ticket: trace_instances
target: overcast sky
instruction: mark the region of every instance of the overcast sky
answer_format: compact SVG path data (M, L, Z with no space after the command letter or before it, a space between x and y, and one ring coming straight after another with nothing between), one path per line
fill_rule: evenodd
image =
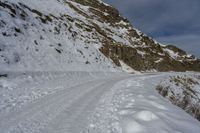
M175 45L185 50L189 53L193 54L200 57L200 0L102 0L112 5L119 10L121 14L129 19L133 26L162 43Z

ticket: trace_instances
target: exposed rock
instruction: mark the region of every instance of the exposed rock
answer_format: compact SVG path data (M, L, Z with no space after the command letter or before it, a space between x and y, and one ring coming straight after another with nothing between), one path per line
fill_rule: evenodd
M10 56L10 53L24 53L18 56L23 55L17 63L23 68L30 68L24 62L29 62L31 68L33 63L40 69L46 69L46 65L49 59L53 63L58 63L56 64L50 64L47 66L62 66L62 68L68 68L68 64L64 63L73 60L73 63L81 64L86 64L85 62L89 62L87 66L103 66L109 69L111 68L115 69L117 65L120 68L120 60L122 61L135 70L142 71L184 71L189 70L196 71L200 71L200 60L193 56L188 55L186 52L172 45L165 46L155 41L133 27L127 19L121 16L119 11L99 0L52 0L46 1L34 0L35 5L28 1L16 0L8 1L4 0L0 2L0 12L8 18L0 17L0 30L1 32L0 37L3 43L4 42L8 49L6 49L0 58L0 65L4 65L8 68L8 63L4 64L6 58L7 62L12 62L14 57ZM68 48L72 48L76 49L80 49L83 56L77 58L80 54L74 53ZM61 45L56 46L55 44L62 44L62 50L56 47L61 47ZM40 45L33 40L41 40ZM16 42L16 47L18 48L13 49L14 41ZM37 49L37 53L32 52L33 49ZM41 5L45 5L49 8L45 8ZM31 45L34 44L38 46L36 47ZM23 59L24 63L19 62ZM47 60L46 63L42 60ZM8 40L14 40L11 42ZM63 56L57 56L58 54Z

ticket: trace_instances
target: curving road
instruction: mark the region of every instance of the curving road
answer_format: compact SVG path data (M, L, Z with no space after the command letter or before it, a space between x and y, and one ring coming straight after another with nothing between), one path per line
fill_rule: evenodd
M80 131L85 128L87 123L86 119L89 115L94 109L103 94L110 90L115 83L128 77L119 77L111 79L110 80L106 79L91 81L72 87L65 89L38 99L18 109L12 111L7 114L0 116L0 132L3 133L24 133L69 133L75 133Z
M157 133L195 133L196 131L200 131L199 123L180 109L170 104L155 92L154 85L165 75L160 74L155 75L132 75L120 76L108 79L101 79L90 81L71 87L67 87L54 93L39 98L22 106L0 116L0 133Z

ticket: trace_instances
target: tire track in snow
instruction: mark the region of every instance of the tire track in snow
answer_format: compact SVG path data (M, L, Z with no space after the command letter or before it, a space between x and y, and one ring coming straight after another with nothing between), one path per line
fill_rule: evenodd
M57 118L53 120L53 123L47 127L51 127L43 132L54 133L67 133L65 132L75 133L79 132L84 129L85 129L87 122L88 115L93 112L93 110L96 106L96 105L103 94L113 86L117 81L113 80L114 81L106 82L92 89L90 92L83 95L76 101L67 108L61 112ZM68 114L72 114L73 115L68 115Z
M116 78L109 80L100 80L88 82L71 88L65 89L53 94L46 96L24 106L20 109L9 113L4 116L0 116L1 121L0 124L1 133L37 133L50 132L54 133L58 132L60 133L68 131L76 133L82 129L76 127L78 126L86 124L87 117L91 112L100 98L102 94L106 92L112 85L121 80L125 77L119 77L121 78Z
M90 82L70 88L66 89L68 90L63 90L58 92L54 94L52 94L37 100L23 107L19 110L18 110L11 112L4 116L0 118L1 119L0 128L2 133L7 133L8 131L12 132L16 132L16 130L25 130L25 129L29 131L29 133L32 131L33 133L38 127L38 131L39 133L39 128L43 128L46 124L52 115L56 115L54 114L59 112L63 107L58 103L62 103L65 102L65 104L69 104L75 100L81 95L85 93L97 85L99 85L102 83L98 83L101 81L92 81L94 82Z

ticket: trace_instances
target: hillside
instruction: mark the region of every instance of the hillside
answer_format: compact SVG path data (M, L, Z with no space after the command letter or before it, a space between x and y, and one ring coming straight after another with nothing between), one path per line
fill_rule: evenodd
M155 41L133 27L128 20L122 17L117 10L99 0L16 0L0 0L0 66L1 70L24 71L48 71L52 70L61 71L71 70L76 71L80 70L87 71L121 71L121 67L125 65L132 68L133 70L142 71L185 71L187 70L200 71L200 60L193 56L188 54L184 51L174 46L169 46L163 45Z

